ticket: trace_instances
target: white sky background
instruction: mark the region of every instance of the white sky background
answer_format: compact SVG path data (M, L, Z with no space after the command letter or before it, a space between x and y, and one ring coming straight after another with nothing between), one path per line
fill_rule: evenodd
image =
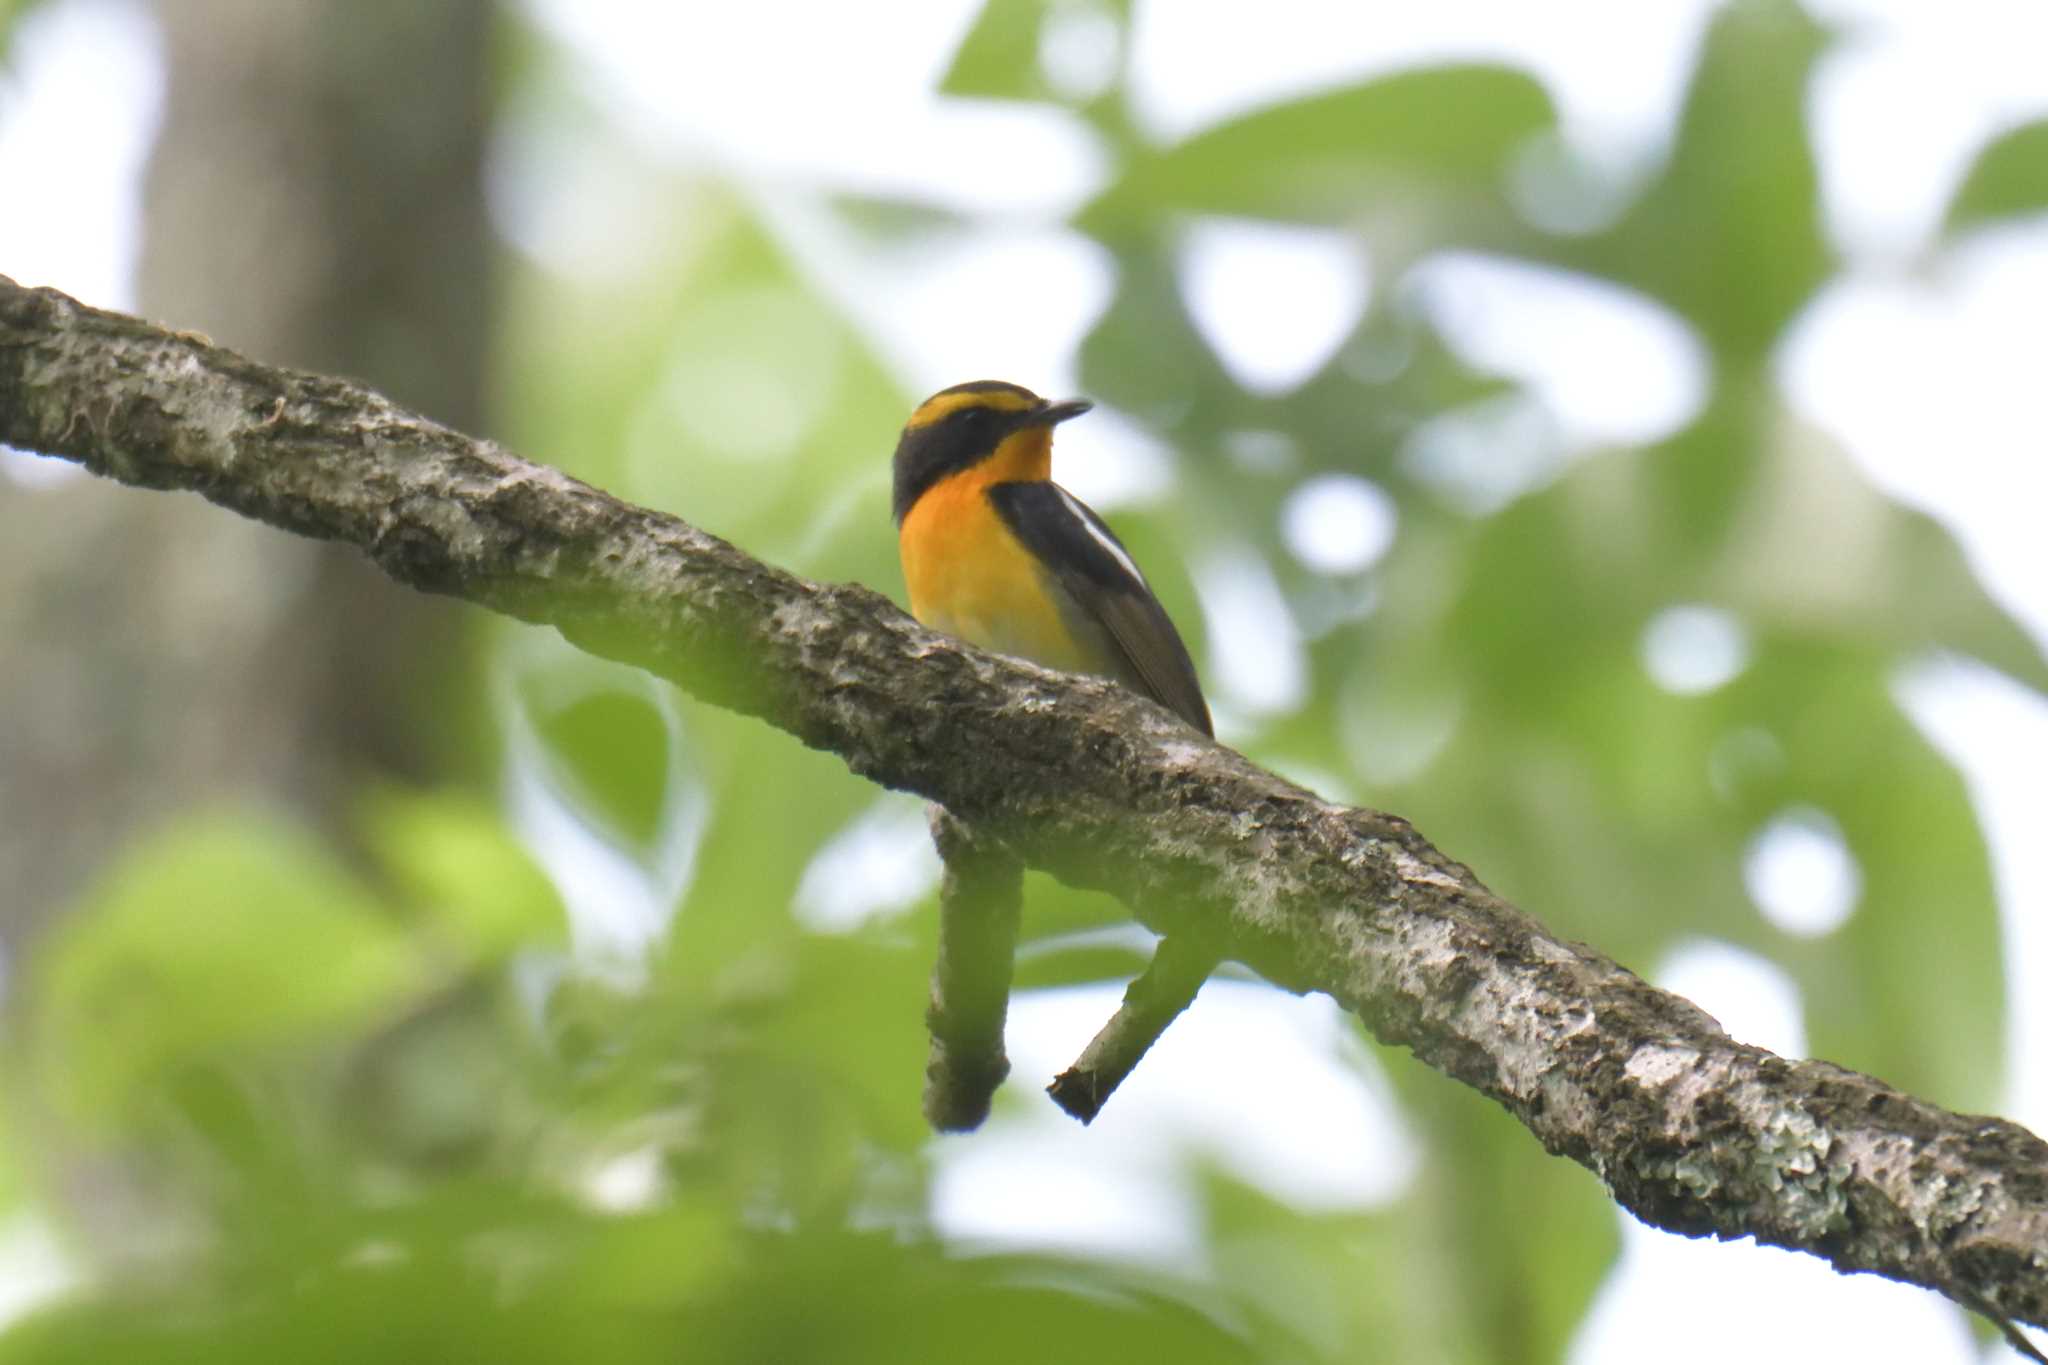
M996 373L1054 390L1072 384L1074 345L1109 296L1109 271L1095 248L1056 225L1106 174L1084 127L1053 111L943 103L929 92L976 6L974 0L897 0L886 8L788 0L714 6L606 0L529 0L529 12L588 63L592 90L655 152L746 169L767 219L874 332L913 390ZM2048 8L2029 0L1812 0L1813 11L1853 31L1824 67L1813 101L1830 231L1853 265L1786 344L1781 371L1796 408L1844 442L1882 487L1955 528L1991 590L2041 639L2048 640L2048 555L2037 523L2048 502L2048 417L2033 399L2048 333L2048 227L2000 232L1930 263L1934 220L1972 152L2001 127L2048 109ZM1310 1208L1388 1199L1419 1160L1364 1057L1322 1004L1225 986L1205 997L1086 1134L1040 1105L1011 1105L983 1136L946 1143L935 1216L963 1240L1080 1248L1183 1264L1200 1242L1178 1190L1181 1159L1204 1153ZM1253 24L1234 0L1142 2L1131 61L1142 123L1170 138L1277 97L1428 59L1495 57L1528 66L1551 85L1573 144L1604 166L1630 166L1662 145L1708 4L1619 0L1451 0L1400 6L1264 0ZM162 86L146 12L128 0L66 0L21 33L15 80L0 86L0 184L36 184L69 215L0 214L0 272L118 307L130 304L140 172ZM1808 1332L1815 1357L1976 1361L1958 1314L1930 1294L1830 1272L1809 1257L1684 1242L1628 1223L1623 1255L1573 1353L1578 1362L1633 1360L1654 1339L1662 1360L1717 1360ZM1568 445L1651 438L1683 421L1698 400L1698 362L1681 330L1634 304L1485 262L1444 262L1422 286L1461 349L1522 374L1548 403ZM1967 777L1993 845L2013 974L2012 1116L2048 1128L2048 865L2048 705L1973 665L1931 663L1901 679L1901 696ZM1341 241L1214 223L1192 239L1183 280L1199 321L1246 384L1281 392L1317 367L1377 285ZM991 231L933 260L864 259L792 187L809 183L922 196L980 217ZM1739 1036L1795 1054L1802 1049L1796 994L1771 964L1704 942L1659 965L1659 980L1695 997ZM1796 815L1758 842L1748 872L1760 900L1824 928L1856 875L1825 824ZM629 268L600 227L629 186L560 197L542 214L516 163L501 174L501 221L518 247L564 269ZM1675 691L1712 687L1742 666L1740 624L1678 603L1645 634L1645 666ZM1114 992L1066 992L1019 1001L1012 1050L1022 1075L1057 1070L1111 1009ZM1109 420L1090 419L1097 448L1068 480L1099 504L1142 498L1171 478L1171 458ZM1392 532L1383 497L1362 482L1328 490L1368 532L1350 541L1291 505L1288 540L1341 563L1378 555ZM1298 1108L1282 1113L1210 1112L1205 1077L1280 1059ZM1101 23L1083 4L1042 55L1054 79L1083 88L1106 71L1088 40ZM1285 690L1284 678L1225 679L1221 711L1251 720ZM884 813L866 825L908 858L922 845ZM808 911L824 920L869 912L824 899ZM1335 1130L1354 1135L1336 1152L1301 1136ZM1747 1305L1703 1324L1699 1302ZM28 461L0 455L0 476L28 477ZM1085 1223L1050 1218L1060 1208L1094 1210ZM1681 1317L1693 1327L1676 1343L1661 1329ZM859 839L834 855L863 865Z

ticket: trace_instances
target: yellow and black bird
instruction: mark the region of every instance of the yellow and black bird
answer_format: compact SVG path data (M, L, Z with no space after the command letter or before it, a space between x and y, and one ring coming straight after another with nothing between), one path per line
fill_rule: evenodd
M943 389L916 408L902 433L894 458L894 513L912 612L921 623L986 648L1055 668L1111 677L1163 705L1206 735L1214 730L1189 652L1129 553L1099 517L1050 478L1052 427L1090 410L1088 401L1051 402L1006 381L975 381Z

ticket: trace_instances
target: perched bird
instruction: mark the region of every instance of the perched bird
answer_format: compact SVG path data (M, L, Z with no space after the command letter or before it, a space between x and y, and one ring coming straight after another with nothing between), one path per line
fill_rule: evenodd
M1091 509L1050 479L1052 427L1090 410L1088 401L1049 402L1017 384L978 380L944 389L919 405L904 428L894 458L894 513L912 612L921 623L984 647L1050 667L1111 677L1160 703L1206 735L1214 730L1189 652L1126 548Z

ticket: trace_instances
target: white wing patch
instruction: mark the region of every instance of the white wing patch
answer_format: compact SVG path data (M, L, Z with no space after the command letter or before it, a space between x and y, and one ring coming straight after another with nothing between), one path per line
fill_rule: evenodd
M1067 509L1094 540L1141 585L1149 589L1149 585L1138 567L1129 555L1102 527L1083 505L1063 487L1053 484Z

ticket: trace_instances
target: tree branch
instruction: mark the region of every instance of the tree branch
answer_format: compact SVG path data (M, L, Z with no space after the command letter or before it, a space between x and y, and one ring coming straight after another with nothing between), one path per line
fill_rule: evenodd
M928 1123L942 1132L974 1130L987 1118L994 1093L1009 1072L1003 1033L1011 985L1022 900L1023 865L1009 849L977 835L936 803L929 808L930 830L944 865L938 950L927 1017L931 1040L923 1107Z
M1145 970L1128 987L1117 1011L1086 1047L1079 1058L1047 1087L1048 1094L1062 1109L1086 1125L1096 1117L1107 1100L1176 1017L1188 1007L1219 962L1214 952L1183 934L1162 940Z
M349 382L271 369L192 338L0 280L0 439L141 487L191 489L226 507L295 532L355 544L399 581L553 627L585 649L647 668L706 700L758 716L880 783L931 798L1032 866L1118 896L1157 933L1190 933L1291 991L1327 991L1384 1039L1501 1103L1549 1150L1585 1164L1645 1222L1692 1235L1745 1236L1941 1291L1961 1303L2048 1327L2048 1144L2006 1120L1957 1115L1822 1061L1793 1062L1733 1041L1695 1005L1651 987L1594 951L1555 939L1393 815L1333 805L1196 736L1152 704L1107 682L1066 677L935 636L865 588L809 583L760 563L704 532L428 422Z

